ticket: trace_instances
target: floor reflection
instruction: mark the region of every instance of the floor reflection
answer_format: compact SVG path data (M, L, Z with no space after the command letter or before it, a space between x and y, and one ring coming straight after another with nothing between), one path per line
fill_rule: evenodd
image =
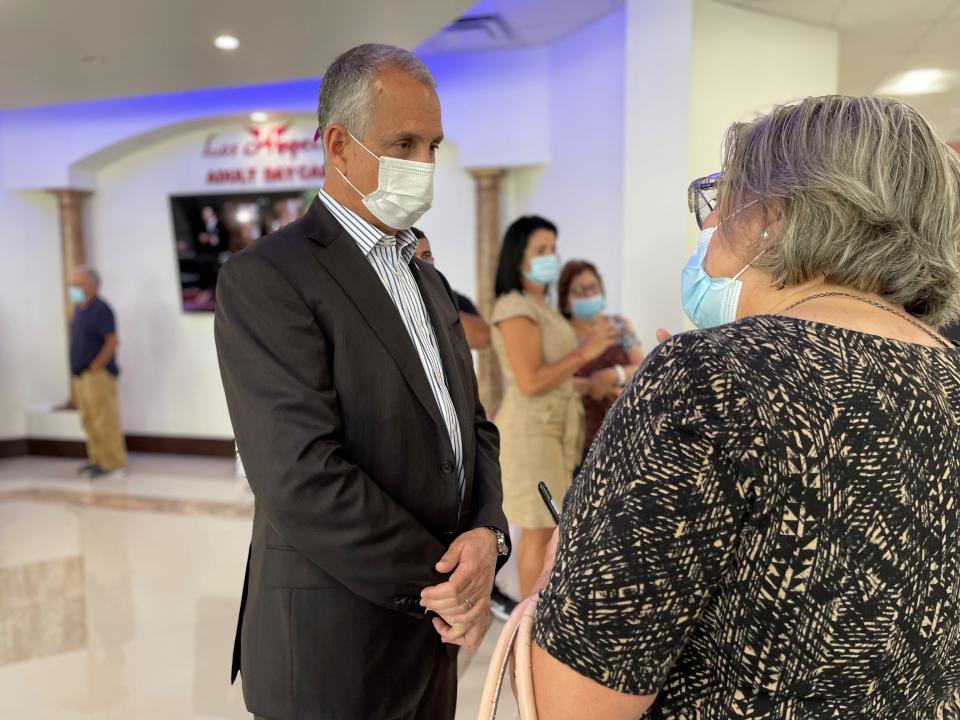
M251 499L248 490L233 479L232 461L134 455L129 478L95 485L76 477L74 461L27 459L0 462L0 718L39 720L169 720L251 718L244 708L240 685L230 686L228 673L249 535ZM462 678L457 718L474 718L496 627Z

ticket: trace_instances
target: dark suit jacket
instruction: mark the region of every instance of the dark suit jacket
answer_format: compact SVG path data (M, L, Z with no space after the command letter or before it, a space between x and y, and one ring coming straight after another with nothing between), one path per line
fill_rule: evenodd
M215 334L225 392L239 450L257 502L232 677L240 665L248 710L269 718L335 718L373 720L393 718L414 709L438 657L438 635L418 604L421 590L444 580L433 568L453 538L469 529L491 525L507 533L500 480L498 434L479 402L471 357L449 285L432 266L415 261L410 265L433 325L462 433L467 490L461 507L453 452L448 433L418 355L393 302L359 247L318 200L305 216L230 259L219 275Z

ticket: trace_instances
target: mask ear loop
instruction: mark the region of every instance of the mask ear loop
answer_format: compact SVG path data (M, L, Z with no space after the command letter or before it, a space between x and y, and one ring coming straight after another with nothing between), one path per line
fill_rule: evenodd
M368 197L357 188L356 188L350 180L335 166L335 169L342 179L363 198ZM371 151L348 130L347 131L348 135L373 157L379 161L382 159Z
M347 129L348 135L373 157L379 161L381 157L375 154L360 141L354 136L353 137L352 133Z
M732 278L732 280L736 280L740 278L753 264L757 260L767 252L768 248L764 248L761 252L756 255L747 265ZM769 234L768 230L764 229L761 234L761 239L765 241L769 240Z
M359 190L339 169L335 167L335 169L342 179L358 194L361 198L365 198L367 196Z

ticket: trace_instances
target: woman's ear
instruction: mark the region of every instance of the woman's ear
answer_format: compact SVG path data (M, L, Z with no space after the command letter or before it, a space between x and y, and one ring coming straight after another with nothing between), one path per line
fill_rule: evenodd
M768 242L779 235L783 225L783 217L782 206L780 202L772 201L761 203L762 230L761 235L761 240Z

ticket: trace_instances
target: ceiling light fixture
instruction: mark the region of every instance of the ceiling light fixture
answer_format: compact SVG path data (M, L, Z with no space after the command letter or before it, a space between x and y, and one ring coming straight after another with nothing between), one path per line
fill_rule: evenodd
M269 115L265 112L261 111L258 111L251 113L250 118L252 122L257 123L263 123L269 120Z
M948 90L957 73L937 68L914 69L894 76L886 83L876 90L878 94L889 95L916 95L936 93Z
M239 46L239 41L236 37L229 35L221 35L215 38L214 43L216 47L222 50L236 50Z

